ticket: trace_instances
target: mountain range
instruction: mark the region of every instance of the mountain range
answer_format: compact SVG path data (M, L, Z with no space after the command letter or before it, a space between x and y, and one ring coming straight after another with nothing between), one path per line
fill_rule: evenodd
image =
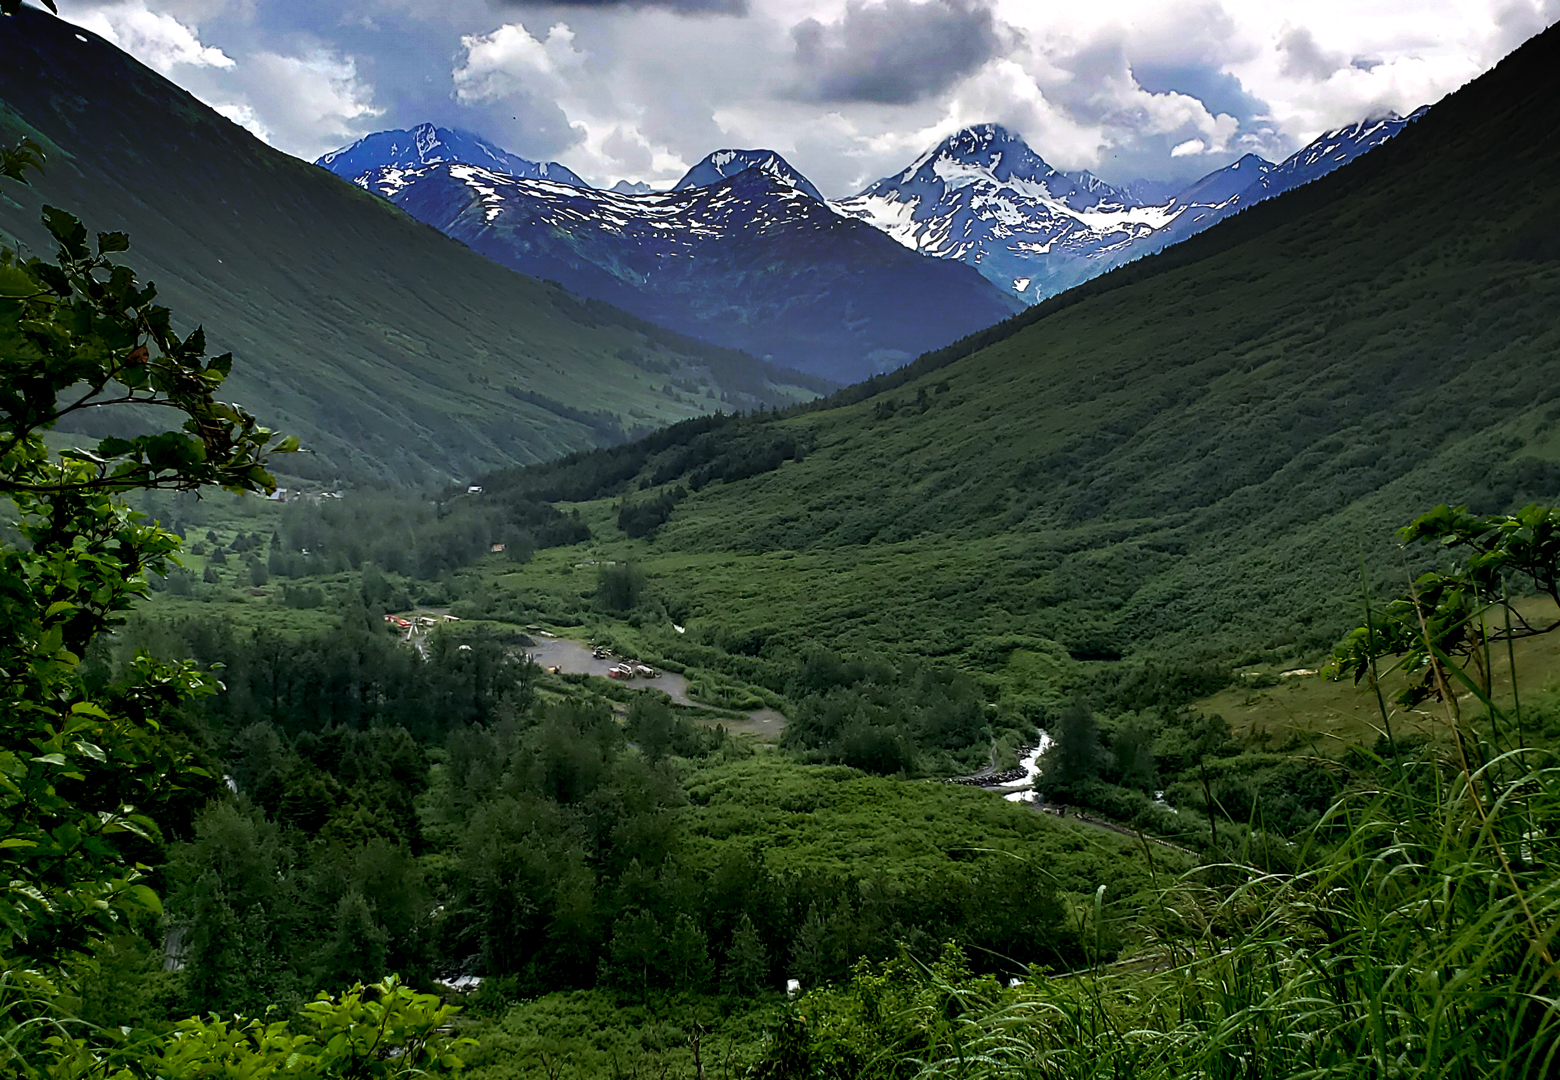
M223 389L272 426L299 435L312 452L285 463L296 475L416 483L562 454L620 440L630 433L715 410L769 407L811 397L829 383L675 334L616 309L507 270L319 169L278 152L97 36L30 7L0 22L0 141L32 137L47 153L46 171L29 189L9 184L0 203L0 232L45 253L53 250L38 220L45 201L80 213L89 229L127 231L133 247L123 260L149 280L187 328L201 322L215 350L235 352L234 374ZM406 163L443 153L477 156L482 150L462 143L442 148L392 135L364 149ZM490 165L521 168L516 160L498 157Z
M1035 302L1199 232L1238 211L1324 175L1396 134L1418 115L1389 116L1329 132L1278 165L1250 154L1184 188L1147 180L1115 187L1089 173L1056 171L1016 134L992 123L963 129L855 196L832 202L780 155L770 150L723 149L706 156L665 193L622 181L606 192L597 191L558 164L530 162L469 133L432 126L372 135L316 162L507 266L548 279L670 327L846 383L886 370L1006 316L1019 304ZM917 255L973 268L1007 299L919 260L893 253L870 233L852 230L838 219L863 222Z
M1406 118L1386 116L1326 133L1277 166L1251 154L1166 197L1162 185L1145 182L1115 188L1089 173L1063 173L1052 168L1016 134L994 123L963 129L925 152L901 172L879 180L857 195L832 204L840 212L869 222L916 251L973 265L992 282L1034 303L1133 259L1189 237L1240 210L1325 175L1401 131L1423 111Z
M843 383L865 378L1001 320L1023 305L964 265L924 258L868 225L833 212L811 183L769 151L720 151L699 162L670 192L601 191L576 183L538 177L533 162L502 168L505 152L470 135L425 125L387 140L375 135L317 162L505 266L613 304L667 327ZM469 161L452 161L446 154L452 146L473 146ZM434 148L421 163L399 148L410 145Z

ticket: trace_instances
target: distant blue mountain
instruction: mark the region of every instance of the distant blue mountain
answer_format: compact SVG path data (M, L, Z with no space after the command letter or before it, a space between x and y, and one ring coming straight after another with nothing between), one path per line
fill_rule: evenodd
M1228 166L1207 175L1172 196L1169 205L1192 206L1222 206L1235 196L1261 182L1279 167L1255 154L1247 154Z
M797 189L820 202L825 201L818 189L779 155L769 150L742 150L724 149L710 154L692 168L678 181L673 190L707 187L749 169L757 169L769 175L783 185Z
M315 163L361 186L368 187L368 178L373 177L377 193L387 195L386 186L394 187L396 174L440 163L465 163L520 177L552 180L578 187L590 186L576 174L556 162L538 163L518 156L468 132L423 124L409 130L391 130L371 134L344 148L325 154Z
M919 256L867 224L834 213L807 179L770 151L725 151L708 156L670 192L604 191L509 170L502 151L487 145L489 164L466 161L438 130L437 161L386 151L405 139L381 139L369 153L350 148L322 157L320 164L389 199L414 216L512 269L560 283L578 294L609 302L662 325L840 382L857 381L1006 318L1024 306L965 265Z

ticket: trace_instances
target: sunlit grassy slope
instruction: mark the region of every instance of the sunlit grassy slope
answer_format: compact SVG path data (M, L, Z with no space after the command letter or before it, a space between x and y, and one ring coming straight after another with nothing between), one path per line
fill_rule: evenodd
M300 435L318 457L288 464L318 478L375 477L404 482L465 477L500 465L538 461L695 414L801 400L825 384L738 354L663 332L606 305L583 302L557 287L508 271L319 168L278 153L102 40L31 8L0 22L0 141L32 137L48 152L47 172L30 191L9 183L0 199L0 234L19 237L44 254L53 254L37 221L43 201L71 209L96 230L125 229L134 245L127 259L186 323L203 322L214 347L237 354L229 392L272 426Z
M1332 176L1242 214L1203 235L1053 300L968 344L841 395L825 407L730 428L732 439L792 438L808 452L748 480L708 482L679 505L652 542L621 542L701 633L764 628L754 649L809 643L945 657L991 671L1045 666L1058 644L1078 657L1215 650L1245 663L1325 649L1358 609L1362 559L1376 588L1400 588L1408 568L1391 530L1442 500L1496 509L1560 494L1560 113L1560 31L1549 31L1446 101L1392 142ZM598 497L692 476L663 466L680 450L646 449L638 479L618 484L602 462ZM535 489L563 472L543 468L506 479ZM595 468L588 460L570 467L576 481Z

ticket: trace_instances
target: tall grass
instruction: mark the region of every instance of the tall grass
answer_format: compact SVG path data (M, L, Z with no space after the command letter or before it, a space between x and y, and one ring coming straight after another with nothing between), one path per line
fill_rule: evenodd
M1509 759L1443 783L1430 766L1402 770L1398 784L1340 801L1318 831L1334 835L1334 845L1305 872L1283 877L1221 867L1247 877L1228 889L1184 883L1170 902L1183 929L1196 931L1168 971L1151 974L1121 972L1045 982L991 1010L972 1008L957 1052L927 1064L923 1075L1086 1077L1469 1077L1554 1075L1560 1032L1552 949L1560 912L1555 836L1560 823L1560 772L1537 768L1500 783L1486 775ZM1490 781L1496 798L1487 804L1476 788Z
M1449 740L1411 753L1386 737L1369 773L1378 779L1343 796L1309 835L1295 873L1273 874L1239 862L1203 867L1165 886L1153 943L1135 962L1064 977L1037 977L1017 989L963 977L943 964L924 969L889 1004L859 989L811 1004L814 1052L808 1075L867 1077L1157 1078L1227 1080L1342 1077L1419 1078L1546 1077L1560 1075L1560 1005L1557 1001L1556 933L1560 928L1560 772L1543 753L1475 733L1448 704ZM1482 683L1447 665L1445 684L1468 686L1487 708L1491 733L1521 731L1517 716L1495 707ZM877 1053L845 1052L852 1037L879 1044Z

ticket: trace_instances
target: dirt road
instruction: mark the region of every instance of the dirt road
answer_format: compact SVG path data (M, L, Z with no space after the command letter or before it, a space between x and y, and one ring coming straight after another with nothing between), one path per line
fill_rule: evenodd
M579 673L607 677L609 669L620 662L618 658L597 659L590 647L576 640L561 638L541 638L527 651L536 663L545 668L557 667L562 673ZM730 719L719 720L733 733L749 733L766 740L778 739L787 719L777 710L765 708L742 713L746 720ZM664 670L656 679L638 678L621 680L621 684L633 689L655 689L666 693L676 705L706 708L688 696L688 680L682 675Z

